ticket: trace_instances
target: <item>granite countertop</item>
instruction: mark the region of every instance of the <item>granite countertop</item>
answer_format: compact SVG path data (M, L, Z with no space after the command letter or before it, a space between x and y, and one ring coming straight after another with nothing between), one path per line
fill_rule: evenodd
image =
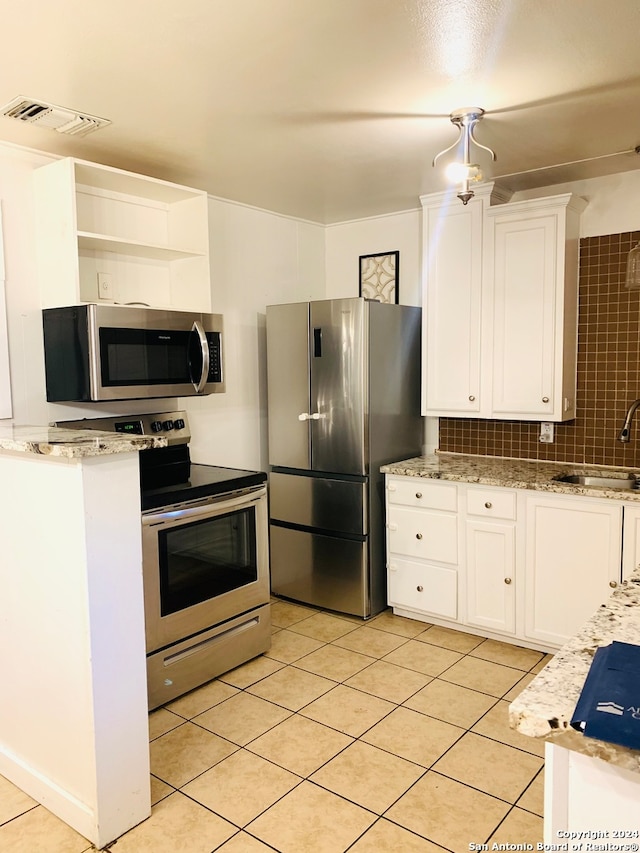
M73 430L59 427L35 426L0 425L0 450L53 457L78 458L136 451L167 446L167 441L165 437L125 435L118 433L89 430Z
M640 479L640 469L631 467L616 468L605 466L585 465L563 462L542 462L529 460L448 453L436 453L429 455L380 466L383 473L504 487L594 497L604 497L617 500L640 501L640 490L616 489L560 483L553 479L568 474L607 474L629 472Z
M602 605L573 638L565 645L512 703L509 708L510 726L523 734L535 737L544 737L556 744L640 773L640 750L631 749L588 737L570 727L570 722L596 649L615 640L640 645L640 569L613 592L608 602Z

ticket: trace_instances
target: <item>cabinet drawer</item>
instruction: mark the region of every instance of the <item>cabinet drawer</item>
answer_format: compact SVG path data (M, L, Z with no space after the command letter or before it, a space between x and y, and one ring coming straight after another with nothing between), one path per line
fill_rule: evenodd
M467 513L488 518L497 518L509 520L516 520L516 493L506 489L477 489L469 488L467 492Z
M406 508L388 507L388 544L390 552L445 563L458 564L458 533L456 516L429 510L415 510Z
M457 508L457 486L452 483L445 483L424 478L413 478L409 479L390 479L387 484L387 499L390 504L429 508L455 512Z
M397 559L392 559L388 568L388 599L390 605L453 619L457 619L457 570Z

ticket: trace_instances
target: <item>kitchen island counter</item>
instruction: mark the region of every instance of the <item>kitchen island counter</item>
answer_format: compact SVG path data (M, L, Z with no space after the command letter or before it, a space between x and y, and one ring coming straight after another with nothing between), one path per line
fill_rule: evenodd
M129 452L167 446L167 441L165 437L142 436L92 430L73 430L59 427L24 425L0 425L0 451L11 451L20 453L69 458L77 458Z
M640 569L622 584L509 706L509 725L523 735L545 738L544 842L551 845L563 838L637 839L640 835L637 805L640 798L640 751L586 736L569 726L596 649L616 641L640 645ZM633 849L625 846L608 847L602 849Z
M603 497L619 500L640 502L640 489L615 489L558 482L556 478L570 474L576 474L585 476L627 472L640 479L640 469L631 467L613 467L495 457L436 452L432 454L383 465L380 470L386 474L436 479L446 481L480 484L561 494Z
M149 762L142 562L139 450L166 445L164 439L52 427L4 426L0 428L0 528L3 552L0 564L0 663L7 688L0 703L0 773L101 849L150 814Z
M549 663L510 705L509 713L510 725L522 734L534 737L544 737L571 750L599 758L621 767L640 773L640 750L630 749L586 736L569 725L591 664L596 649L616 641L640 645L640 569L632 578L623 582L612 594L608 602L602 605L573 638L552 659Z

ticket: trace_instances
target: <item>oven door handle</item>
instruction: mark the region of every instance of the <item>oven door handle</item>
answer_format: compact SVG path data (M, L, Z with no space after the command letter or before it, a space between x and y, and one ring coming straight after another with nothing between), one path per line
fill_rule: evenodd
M210 365L210 360L209 345L204 328L200 320L195 320L193 324L192 331L198 335L202 356L202 370L201 375L198 381L192 381L197 394L202 393L207 382Z
M169 522L183 522L192 518L213 516L237 509L247 508L266 499L266 488L263 486L257 490L232 497L228 495L205 498L195 501L191 504L187 501L178 506L166 507L158 512L152 512L142 515L142 526L152 526Z

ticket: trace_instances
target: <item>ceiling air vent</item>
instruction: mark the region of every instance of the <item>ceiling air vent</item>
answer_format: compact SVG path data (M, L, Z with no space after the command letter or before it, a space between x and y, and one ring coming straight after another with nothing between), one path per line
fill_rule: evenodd
M33 124L52 129L62 134L78 136L84 136L93 131L110 124L109 120L78 112L41 101L19 96L0 108L0 114L13 118L28 124Z

